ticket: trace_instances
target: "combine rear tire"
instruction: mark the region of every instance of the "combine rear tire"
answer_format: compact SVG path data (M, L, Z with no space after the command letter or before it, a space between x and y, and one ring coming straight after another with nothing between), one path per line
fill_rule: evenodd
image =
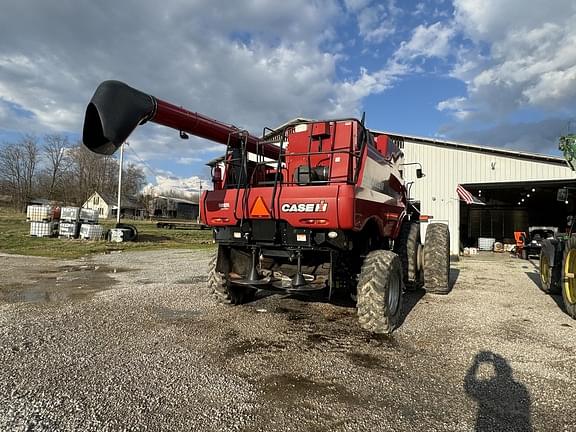
M252 301L254 298L256 290L248 287L233 285L232 286L223 273L217 271L216 266L218 254L217 251L211 259L209 266L208 284L216 298L220 303L231 305L240 305Z
M567 240L564 252L563 267L563 271L562 294L566 311L572 318L576 319L576 237L571 237Z
M439 223L434 223L427 226L426 237L424 247L424 278L426 291L435 294L448 294L452 288L449 283L450 263L450 237L448 225Z
M420 239L420 224L415 222L405 221L402 225L399 235L394 244L394 252L398 254L401 260L402 264L403 275L405 286L407 290L416 290L422 286L422 270L419 266L419 255L422 247Z
M400 258L391 251L383 250L374 250L367 255L362 266L357 287L357 309L360 326L364 329L374 333L387 334L391 333L398 324L401 315L402 295L402 271Z
M554 266L550 266L550 260L548 254L544 252L543 248L540 253L539 268L541 283L541 287L543 291L549 294L559 294L561 290L560 284L561 272L561 267L560 263L556 260Z

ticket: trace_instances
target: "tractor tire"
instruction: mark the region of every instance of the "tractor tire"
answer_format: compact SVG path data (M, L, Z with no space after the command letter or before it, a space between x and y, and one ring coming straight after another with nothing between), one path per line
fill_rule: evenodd
M540 254L539 269L541 284L541 289L548 294L560 294L561 290L561 266L557 260L554 266L550 266L550 260L547 254L542 250Z
M567 240L564 252L562 273L562 295L566 312L574 319L576 319L576 260L576 237L571 237Z
M452 290L449 282L450 264L450 234L447 224L434 223L427 226L424 248L424 284L427 292L437 294L447 294Z
M423 285L422 270L419 266L419 259L418 255L421 253L420 228L420 224L416 222L406 221L402 224L398 238L394 241L394 252L400 257L402 265L404 283L407 290L412 291L419 289Z
M230 284L223 273L216 270L216 266L218 254L217 251L212 257L209 264L208 284L214 295L220 303L228 305L240 305L251 301L254 299L256 290L252 288Z
M365 330L380 334L389 334L396 328L400 320L402 305L402 298L403 290L401 261L398 255L390 251L384 250L370 251L364 260L359 277L357 288L357 311L360 326Z

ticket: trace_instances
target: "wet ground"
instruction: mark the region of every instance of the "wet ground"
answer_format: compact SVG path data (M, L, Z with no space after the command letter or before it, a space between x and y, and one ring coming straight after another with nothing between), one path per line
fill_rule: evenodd
M241 307L225 307L214 302L206 286L207 252L169 251L101 255L86 260L62 261L0 255L0 430L122 430L288 431L539 430L576 430L576 323L563 313L560 298L546 296L538 289L535 263L503 256L481 255L454 263L451 274L454 290L449 296L432 296L420 291L406 295L401 326L391 337L369 335L358 328L353 307L278 295L259 295L257 301Z

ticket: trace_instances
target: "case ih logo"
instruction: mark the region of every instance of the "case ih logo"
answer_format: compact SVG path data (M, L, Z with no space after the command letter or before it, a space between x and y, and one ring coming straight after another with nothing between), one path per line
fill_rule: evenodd
M325 201L321 201L317 203L286 203L282 205L281 210L284 212L326 212L327 208L327 204Z

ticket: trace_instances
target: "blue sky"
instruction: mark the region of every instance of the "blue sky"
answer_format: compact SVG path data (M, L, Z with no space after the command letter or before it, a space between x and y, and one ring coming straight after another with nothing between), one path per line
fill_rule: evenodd
M51 2L36 0L5 0L0 18L0 142L12 142L23 134L63 133L79 139L85 106L99 82L116 78L160 98L258 133L266 126L272 127L298 116L317 118L359 116L366 110L367 126L380 130L472 142L483 145L557 155L556 138L567 130L576 110L576 2L565 0L546 1L494 0L396 0L293 0L287 3L270 0L194 0L138 1L86 0ZM203 163L221 154L223 147L198 139L180 140L176 132L148 124L133 133L127 157L144 168L152 185L191 188L208 173Z

